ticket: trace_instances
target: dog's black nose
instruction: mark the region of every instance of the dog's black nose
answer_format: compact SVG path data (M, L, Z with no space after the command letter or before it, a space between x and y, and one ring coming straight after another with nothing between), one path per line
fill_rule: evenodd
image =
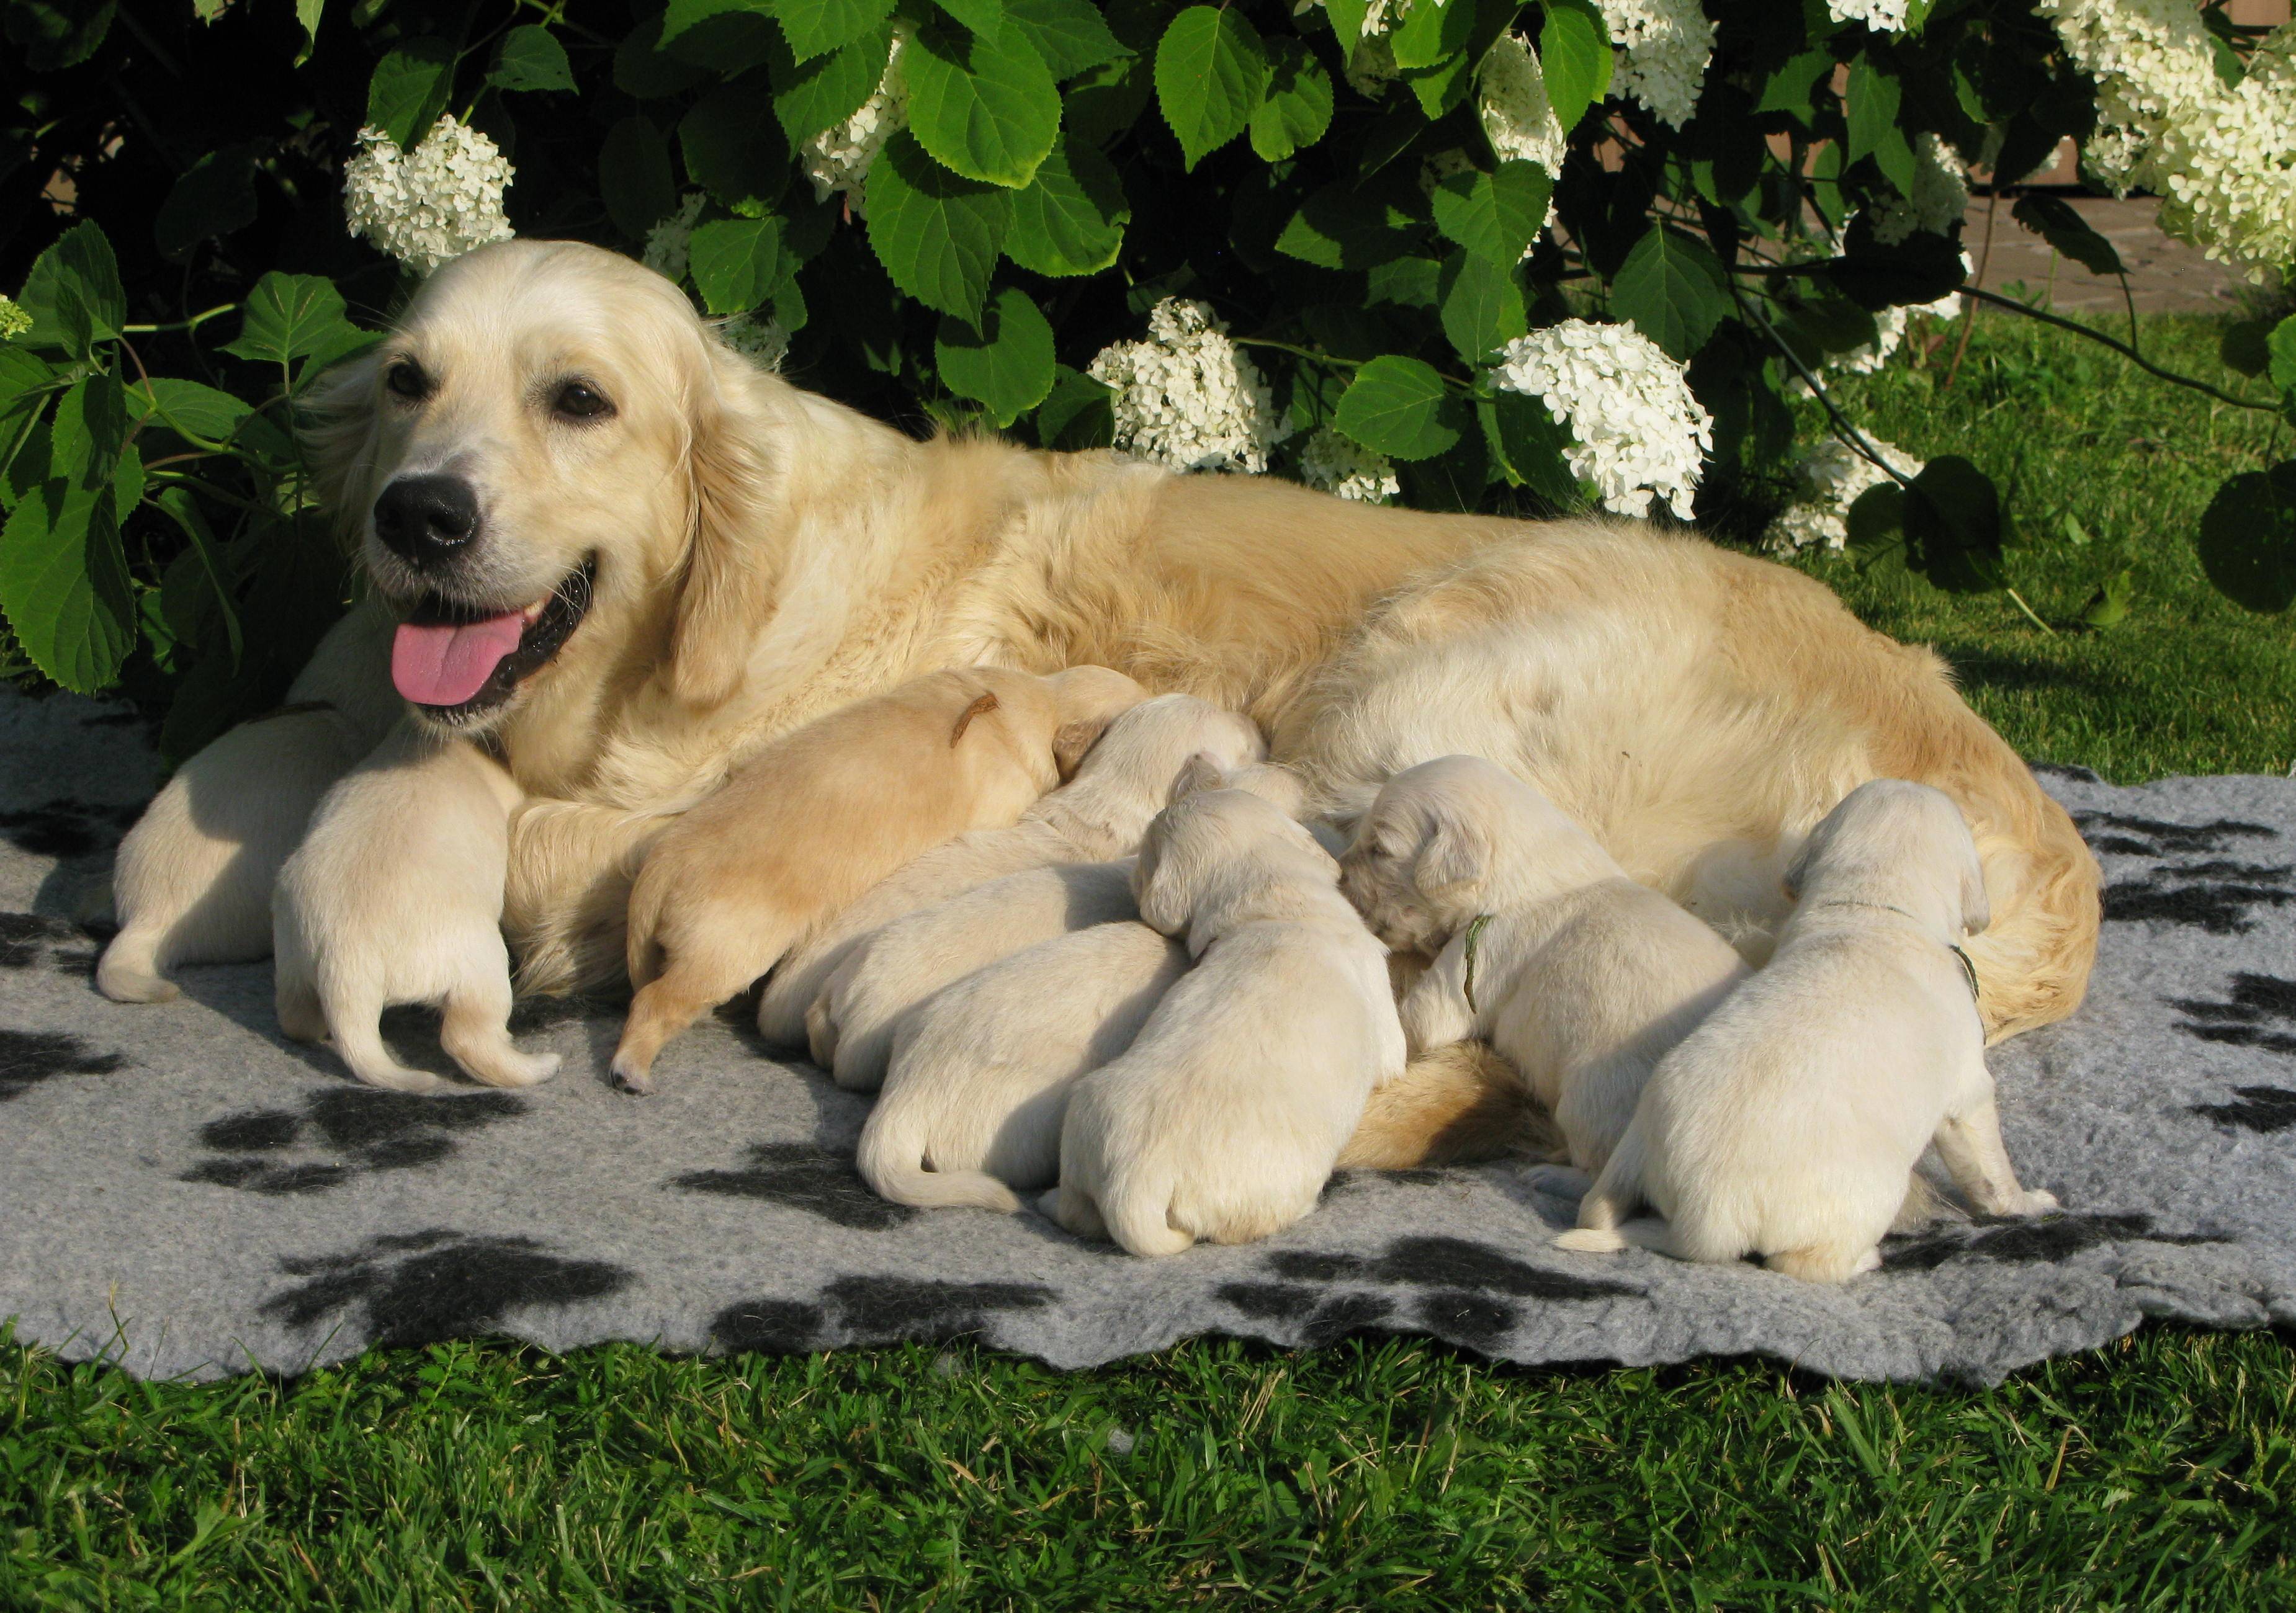
M470 483L458 477L442 474L401 477L390 483L376 500L373 515L376 535L384 544L418 569L451 559L471 541L480 524L477 497Z

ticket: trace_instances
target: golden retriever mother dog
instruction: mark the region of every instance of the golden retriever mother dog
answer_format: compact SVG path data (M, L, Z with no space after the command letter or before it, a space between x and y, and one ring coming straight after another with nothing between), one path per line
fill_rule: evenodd
M266 955L268 891L287 849L331 804L311 787L358 759L335 727L374 719L391 683L442 747L408 749L406 767L437 766L444 745L475 748L514 785L504 923L529 990L561 990L618 976L628 876L666 818L703 798L761 743L823 712L935 668L990 665L1040 672L1094 662L1250 714L1337 815L1358 814L1393 772L1444 754L1481 754L1514 771L1599 838L1634 877L1684 902L1759 961L1787 907L1778 880L1810 828L1857 782L1880 775L1923 781L1953 796L1977 832L1995 923L1971 946L1994 1037L2063 1017L2083 993L2098 921L2098 871L2073 827L2004 741L1958 699L1939 660L1863 628L1824 586L1780 566L1621 520L1524 522L1349 504L1273 478L1174 474L1106 453L1051 454L956 437L922 442L749 364L717 340L674 284L626 258L584 245L515 241L478 250L431 275L390 337L330 380L308 441L323 497L358 550L372 598L333 632L291 692L291 714L235 732L185 766L120 848L119 934L101 978L114 997L160 998L170 966ZM357 878L420 887L469 860L406 852L473 834L463 793L442 792L420 827L384 840ZM489 922L486 905L439 901L440 921Z

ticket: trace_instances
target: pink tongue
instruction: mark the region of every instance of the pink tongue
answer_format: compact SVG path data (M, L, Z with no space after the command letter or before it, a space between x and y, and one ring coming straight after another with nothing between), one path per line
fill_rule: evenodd
M398 692L409 700L429 706L454 706L469 700L480 691L500 661L519 645L525 624L522 613L513 610L472 623L429 625L403 624L398 627L392 652L392 677Z

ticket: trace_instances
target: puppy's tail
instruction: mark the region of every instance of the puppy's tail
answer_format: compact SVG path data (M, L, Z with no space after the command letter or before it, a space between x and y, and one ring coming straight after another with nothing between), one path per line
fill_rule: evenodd
M160 1003L177 998L180 989L163 976L160 951L166 936L160 929L132 928L123 929L106 947L97 966L96 981L100 992L113 1001L127 1003Z
M923 1165L923 1150L897 1113L881 1108L865 1128L857 1153L860 1173L880 1196L897 1203L928 1208L972 1208L1012 1215L1021 1208L1021 1200L1005 1183L980 1171L937 1171Z
M1561 1233L1553 1241L1555 1248L1587 1253L1616 1253L1629 1248L1642 1248L1678 1260L1693 1258L1680 1249L1669 1223L1655 1217L1643 1217L1623 1223L1612 1228L1580 1227Z

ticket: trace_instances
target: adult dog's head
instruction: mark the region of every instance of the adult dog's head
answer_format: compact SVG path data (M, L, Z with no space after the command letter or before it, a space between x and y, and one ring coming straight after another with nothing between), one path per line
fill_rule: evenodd
M324 383L307 435L321 489L374 585L401 615L391 664L396 688L430 723L467 732L497 723L550 683L601 682L636 665L660 669L681 700L720 702L738 685L750 639L775 587L775 560L756 542L771 471L766 447L793 390L721 346L672 283L627 258L579 244L520 241L488 247L445 266L423 285L392 335Z

